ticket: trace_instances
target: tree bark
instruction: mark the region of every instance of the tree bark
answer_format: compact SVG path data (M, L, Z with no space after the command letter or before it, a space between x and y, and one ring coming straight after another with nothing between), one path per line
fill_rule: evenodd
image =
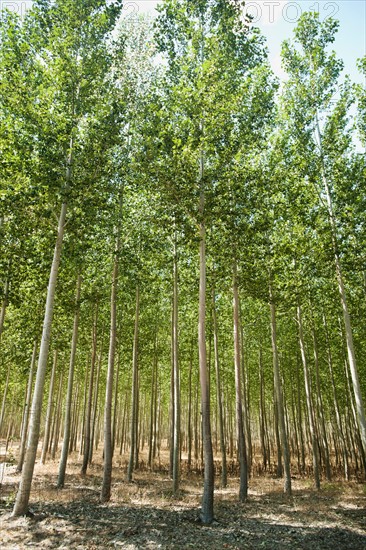
M326 341L327 349L327 358L333 397L333 403L335 414L336 420L337 432L338 440L340 440L343 458L343 462L345 477L346 480L349 480L350 474L349 475L348 453L345 439L342 424L335 382L334 378L333 365L333 360L328 331L327 321L325 315L323 315L323 322L325 330Z
M51 430L53 397L55 377L57 365L58 354L58 350L54 349L54 354L51 375L49 388L47 408L45 424L43 443L42 448L41 459L41 463L45 464L47 454L49 451L49 446ZM57 414L57 411L55 410L54 414Z
M138 341L139 319L139 287L137 284L136 291L136 300L135 323L133 349L133 365L131 397L131 419L130 442L130 454L127 472L127 481L132 482L132 473L133 473L137 441L137 412L138 384Z
M96 302L92 334L92 347L91 362L89 378L88 398L87 407L85 418L85 424L84 447L83 460L81 470L82 475L86 474L92 444L91 443L91 418L94 380L94 376L97 348L97 333L98 311L98 302Z
M215 296L215 290L213 287L212 292L212 308L213 326L214 348L215 374L216 374L216 386L218 409L219 430L220 436L220 447L222 463L222 472L221 479L222 487L226 489L227 483L227 470L226 451L224 427L222 397L221 378L219 356L218 334L217 319Z
M11 367L11 363L9 361L7 372L6 380L4 390L0 415L0 437L1 437L3 421L4 421L6 402L7 396L9 383L10 371Z
M22 470L25 455L26 443L28 432L29 415L30 409L30 405L32 394L34 367L36 362L37 346L37 341L35 338L33 349L30 367L27 386L26 401L24 410L20 449L18 462L17 467L17 472L21 472Z
M8 274L5 282L4 291L4 296L0 312L0 341L2 335L4 324L5 318L6 308L8 304L9 294L9 289L10 267L10 263L9 261Z
M262 354L262 347L260 347L259 352L259 361L260 395L260 435L262 451L263 461L263 467L266 472L267 468L267 465L269 461L269 450L267 447L266 437L267 431L265 400L265 398L264 372Z
M100 372L101 368L102 358L103 335L102 333L101 342L101 348L99 354L97 371L96 380L93 399L93 411L91 425L91 436L90 443L88 460L90 465L92 462L94 445L95 427L97 419L97 413L98 405Z
M30 416L30 429L22 475L13 512L13 516L19 516L27 513L37 449L39 437L44 385L50 341L53 315L55 292L62 247L67 209L67 202L62 203L58 226L58 231L48 286L44 320L37 370L34 392Z
M200 160L200 197L199 212L200 216L199 233L199 254L200 258L199 271L199 311L198 334L199 360L199 366L201 393L202 428L203 436L204 472L204 482L201 515L201 523L208 524L212 523L214 516L213 504L214 500L214 469L211 430L209 385L207 367L206 336L206 232L204 216L205 195L203 173L204 158L201 151Z
M274 376L276 401L278 415L280 436L284 463L284 472L285 476L284 491L287 495L291 495L290 455L285 423L285 415L283 401L279 364L277 344L276 312L276 310L272 289L272 285L270 284L269 292L270 296L271 328Z
M236 261L234 261L233 268L233 316L234 338L234 353L235 375L235 387L236 409L237 434L238 442L238 449L240 473L240 478L239 501L245 501L248 493L248 469L246 447L244 433L242 403L241 367L240 346L239 306L239 297L237 275L237 266Z
M314 413L311 392L311 384L305 349L305 344L303 332L302 310L299 304L297 306L297 318L299 333L299 340L301 356L303 365L305 386L306 401L308 413L308 418L312 449L313 462L313 466L315 486L318 491L320 488L320 476L319 467L318 444L315 428Z
M156 399L155 394L156 388L155 379L157 375L158 349L158 326L155 330L154 349L153 360L151 372L151 389L150 398L151 396L150 405L150 419L149 440L148 463L149 468L152 469L154 456L153 449L153 444L154 440L156 411L155 409Z
M174 417L173 440L173 493L176 494L179 488L180 470L180 377L179 368L178 345L178 272L177 251L176 234L174 235L173 268L173 360L174 394Z
M78 335L80 308L81 278L80 273L77 278L77 285L75 301L75 309L72 339L71 348L69 369L66 402L64 424L64 430L62 450L60 460L57 486L59 489L64 487L66 467L69 449L71 422L71 414L72 398L74 375L76 354Z
M317 113L316 116L316 126L320 148L321 162L322 180L327 202L329 220L331 231L337 283L341 302L345 331L348 360L352 381L357 413L357 417L363 450L366 454L366 418L361 389L359 379L355 353L351 320L348 307L348 302L344 282L341 264L338 244L336 219L334 214L332 198L325 169L323 152L322 147L322 139Z
M329 449L328 440L326 431L325 418L325 413L324 409L322 396L320 383L319 362L318 346L317 341L314 325L313 324L312 332L313 342L314 358L316 377L317 399L318 423L320 426L322 441L322 447L324 456L324 460L326 472L326 477L329 482L331 479L331 471Z
M110 333L108 363L105 400L104 415L104 460L103 479L101 491L101 501L106 502L110 501L111 491L112 465L112 407L113 385L117 324L117 301L118 279L119 262L120 238L119 233L116 240L115 253L113 267L111 295Z

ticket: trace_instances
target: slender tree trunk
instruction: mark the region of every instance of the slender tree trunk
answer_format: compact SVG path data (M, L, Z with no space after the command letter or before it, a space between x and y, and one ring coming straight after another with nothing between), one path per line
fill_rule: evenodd
M24 410L20 449L19 457L17 467L17 472L21 472L22 470L25 455L26 443L28 431L29 414L30 410L30 404L32 395L33 377L34 369L36 361L37 347L37 341L35 338L33 349L27 386L26 401Z
M319 360L317 340L314 325L312 331L313 340L314 358L316 377L317 398L318 422L320 426L322 441L322 446L324 454L324 458L326 473L327 480L330 481L331 479L331 471L329 449L328 440L326 431L325 420L325 414L324 410L320 384L319 364Z
M64 487L66 467L69 450L71 419L72 396L76 355L78 335L80 308L81 276L79 273L77 280L77 286L75 302L75 310L71 348L67 391L65 412L64 425L64 430L62 450L60 460L57 486L59 489Z
M118 400L118 387L119 383L120 363L120 354L118 353L117 365L116 372L116 378L115 389L114 398L113 411L112 432L112 458L114 455L115 444L116 436L116 424L117 420Z
M0 437L1 437L3 421L4 421L6 402L8 390L10 373L11 368L11 364L9 361L7 372L6 380L4 390L0 415Z
M241 374L240 341L239 310L239 299L237 275L237 265L235 259L233 266L233 315L234 337L234 352L235 374L236 417L238 444L238 449L240 472L240 478L239 501L245 501L248 493L248 469L246 449L246 445L244 437L243 415L242 408L242 397Z
M252 467L252 445L250 423L249 383L246 375L247 373L245 366L244 353L244 336L243 325L241 321L240 303L240 299L238 297L239 303L239 317L240 339L241 362L242 384L242 397L243 401L242 405L243 417L243 424L244 438L246 442L247 453L247 464L248 476L250 472Z
M52 460L54 460L58 449L59 438L60 432L62 413L63 406L62 385L62 372L61 375L59 384L57 402L56 406L55 423L53 439L51 442L52 443L51 456Z
M109 346L108 365L106 385L104 416L104 462L103 479L101 491L101 502L109 502L111 493L112 465L112 407L113 385L117 324L117 301L118 281L120 238L119 233L116 242L112 279L111 298L110 336Z
M94 394L93 411L91 425L91 436L90 441L88 461L89 461L89 465L92 463L94 444L95 429L97 418L97 413L98 405L100 372L101 368L102 358L103 334L101 340L101 348L99 354L98 364Z
M174 420L175 408L174 401L175 397L174 384L174 336L173 332L174 316L174 309L173 302L172 300L171 317L171 360L170 383L170 393L169 416L169 439L168 443L169 449L169 476L173 479L173 469L174 447Z
M213 505L214 501L214 469L211 430L210 411L210 399L207 366L206 337L206 232L204 216L205 193L204 188L203 169L204 161L202 151L200 157L200 203L199 207L200 221L200 227L199 234L200 240L199 247L200 265L199 288L199 311L198 334L199 360L199 366L201 393L201 403L203 438L204 466L204 482L201 515L201 519L202 523L207 524L213 523L214 515Z
M212 294L212 309L213 325L214 347L215 368L217 397L220 440L220 446L222 462L222 473L221 480L223 489L227 486L227 471L226 450L224 430L223 411L222 398L221 379L219 357L218 332L216 307L215 298L215 291L213 287Z
M346 480L349 480L349 473L348 454L342 424L338 400L335 382L334 377L332 352L331 352L329 336L327 323L325 315L323 315L323 320L325 331L326 340L327 348L327 357L333 396L334 412L335 410L336 422L338 439L340 440L343 457L343 463L345 476Z
M328 212L331 229L332 240L336 274L337 281L342 309L345 332L349 366L351 375L356 406L357 416L363 450L366 454L366 418L361 389L359 379L354 346L353 337L350 314L349 313L347 296L345 288L338 245L336 221L334 213L331 194L326 175L322 147L322 139L317 113L316 116L316 122L322 165L322 180L327 202Z
M69 454L76 452L78 440L79 432L80 413L81 403L82 399L81 398L82 387L86 384L80 385L82 384L77 383L75 394L74 404L71 417L70 428L70 433Z
M302 403L301 399L300 382L300 373L298 356L297 355L296 366L297 393L297 400L298 422L298 430L300 442L301 452L301 466L300 473L304 475L306 466L305 463L305 446L303 428Z
M98 310L98 302L96 302L92 334L92 347L91 362L89 378L88 398L87 407L85 418L85 424L84 447L83 459L81 471L82 476L86 474L91 448L91 422L92 402L93 394L94 376L97 348L97 332Z
M362 444L357 419L357 415L355 409L351 388L349 376L349 371L347 361L345 358L344 364L346 381L347 381L348 395L348 400L349 404L352 414L352 426L354 426L354 431L356 442L364 470L364 474L366 475L366 458L364 450ZM352 436L352 430L351 433L351 438ZM356 458L356 452L355 455Z
M290 461L290 455L285 423L285 415L283 401L279 364L277 344L276 312L275 302L274 301L272 287L270 283L270 301L271 323L272 350L273 354L273 363L274 373L275 391L279 425L279 427L284 465L285 482L284 483L284 491L287 495L291 495L291 484Z
M297 318L299 333L299 341L304 373L306 399L308 414L309 427L311 440L313 461L313 466L315 486L318 491L320 487L319 457L318 454L318 443L316 435L314 419L314 415L311 392L311 384L305 350L305 344L303 332L302 311L301 307L298 303L297 308Z
M51 430L52 414L53 397L55 377L57 365L58 353L58 349L54 349L54 354L51 375L49 388L47 408L45 424L43 443L41 457L41 463L45 464L47 453L49 449L50 435ZM55 410L55 415L57 412Z
M85 372L83 388L84 388L82 404L82 417L81 428L79 437L80 441L79 455L82 457L84 452L85 437L85 430L86 410L87 406L88 384L88 379L90 375L89 370L89 363L90 359L88 352L87 356ZM75 444L75 451L76 449L78 437L76 437ZM76 433L79 434L79 430L77 429ZM79 415L78 420L79 422Z
M173 362L174 384L174 409L173 448L173 493L176 494L179 488L180 470L180 377L179 368L178 345L178 270L177 253L176 232L174 237L173 266Z
M259 354L259 366L260 388L260 435L262 452L263 460L263 467L266 472L267 468L267 461L268 463L267 453L266 436L265 438L266 430L266 424L265 420L266 416L265 405L265 399L264 376L264 372L262 354L262 347L260 347Z
M9 296L9 289L10 267L10 263L9 261L8 274L5 282L4 291L4 296L0 312L0 341L2 335L4 324L5 318L6 308L8 304Z
M13 516L19 516L27 513L37 449L39 438L44 386L50 341L53 313L56 284L61 254L67 209L67 204L65 201L62 205L59 220L58 231L48 286L44 320L35 385L30 416L30 428L24 464L22 471L22 475L13 512ZM71 160L70 158L68 170L71 170Z
M45 453L51 454L52 451L55 432L59 409L59 405L61 397L62 387L62 372L61 372L57 390L56 397L54 412L52 416L52 426L50 432L49 442L47 447Z
M151 470L152 468L154 455L153 454L154 429L155 425L155 413L154 409L155 401L155 381L157 366L158 356L157 358L158 350L158 327L156 327L154 343L154 347L153 362L151 372L151 389L150 412L150 418L149 441L148 465Z
M139 293L139 287L137 284L136 291L136 300L135 323L133 349L133 367L132 380L131 413L130 447L130 455L127 473L127 481L131 482L134 466L136 446L137 444L137 409L138 387L138 341L139 319L139 302L140 298Z
M274 405L273 409L274 417L274 427L276 443L277 459L276 475L279 479L283 476L282 453L281 436L280 438L279 420L278 407L276 395L276 389L274 384Z
M188 436L187 465L189 470L191 469L192 459L192 441L193 437L192 428L192 381L193 359L193 338L191 341L190 360L189 367L188 390L188 430L187 428Z

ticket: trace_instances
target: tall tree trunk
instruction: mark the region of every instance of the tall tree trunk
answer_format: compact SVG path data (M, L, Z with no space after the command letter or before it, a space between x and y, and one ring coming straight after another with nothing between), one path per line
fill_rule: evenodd
M171 361L170 384L170 397L169 424L170 422L169 431L169 476L173 479L173 471L174 449L174 424L175 406L174 402L175 398L174 383L174 336L173 332L174 318L174 306L172 300L171 319Z
M57 486L59 489L64 487L66 467L69 450L71 419L71 414L72 398L74 375L76 354L78 337L79 320L80 310L81 277L80 273L77 278L77 285L75 303L75 309L72 338L70 359L67 391L64 424L64 430L62 450L60 460Z
M51 444L51 457L54 461L58 448L59 438L61 423L63 405L62 386L62 381L63 377L61 372L60 380L59 383L57 400L55 413L55 417L54 432L53 437L50 442Z
M11 364L9 360L8 366L6 380L4 388L1 411L0 414L0 437L1 437L3 421L4 421L6 402L7 397L9 382L9 378L10 376Z
M13 516L19 516L27 513L37 449L39 438L44 386L50 341L54 304L55 292L62 247L67 209L67 202L62 203L58 226L58 231L48 285L44 320L35 385L30 416L30 428L22 474L13 511ZM68 169L70 173L67 179L71 179L71 153L70 153Z
M177 252L176 231L174 236L173 267L173 361L174 383L174 404L173 453L173 493L176 494L179 488L180 470L180 377L179 368L178 345L178 269Z
M191 468L192 458L192 441L193 437L192 428L192 381L193 359L193 338L191 341L190 360L189 364L188 387L188 424L187 429L188 437L187 448L188 446L187 453L187 462L188 470L192 469Z
M297 318L299 333L299 340L301 356L303 365L305 386L306 401L307 405L309 426L311 440L313 461L313 466L315 486L318 491L320 488L320 476L319 467L318 444L315 428L314 413L311 392L311 384L305 349L305 344L303 332L302 310L299 304L297 306Z
M113 410L112 433L112 457L114 456L114 452L116 441L116 425L117 421L118 401L118 387L119 383L120 365L120 354L118 353L117 365L116 372L116 379L115 388L114 399Z
M317 401L317 409L318 423L320 426L322 441L322 447L324 456L324 460L327 480L330 481L331 479L331 471L329 449L328 440L326 431L325 418L325 414L320 384L319 364L319 360L318 347L315 329L313 319L313 325L312 332L313 342L314 358L316 377Z
M91 436L90 441L88 461L89 461L89 465L92 463L94 444L95 429L97 418L98 403L99 401L98 396L99 398L99 385L101 365L102 361L103 341L103 335L102 333L101 342L101 346L99 354L97 371L96 380L93 399L94 399L93 404L93 411L91 425Z
M328 327L327 322L325 315L323 315L323 324L324 324L326 340L328 365L329 370L332 389L334 409L336 418L336 423L338 435L339 441L340 439L343 458L343 463L345 476L346 480L349 480L350 474L349 475L348 453L343 430L336 388L334 377L333 366L333 360L328 331Z
M131 416L130 445L130 454L127 472L127 481L131 482L134 465L137 441L137 413L138 385L138 341L139 319L139 302L140 298L139 291L139 287L137 284L136 291L136 300L135 323L134 333L133 352L133 365L131 397Z
M27 386L26 400L23 417L23 425L22 429L20 449L18 462L17 467L17 472L21 472L22 470L25 455L26 443L28 431L29 414L30 410L30 405L32 393L33 379L34 367L36 362L37 346L37 341L35 338L33 349Z
M347 401L349 402L349 406L352 413L351 418L352 416L353 422L351 423L353 427L353 431L355 435L356 442L364 470L364 475L366 475L366 459L365 452L363 448L360 435L354 403L351 390L351 386L349 376L349 371L347 361L345 358L344 365L345 375L347 383L348 393L347 392L348 397ZM352 438L352 431L350 431L351 435ZM355 455L356 458L356 452Z
M55 348L54 353L49 389L46 416L44 434L42 449L41 458L41 463L45 464L47 453L49 450L50 434L51 430L52 414L53 397L55 377L57 365L58 354L58 350ZM57 412L55 410L55 415Z
M213 523L214 515L213 505L214 501L214 469L211 430L209 385L207 367L206 336L206 232L204 216L205 195L203 171L204 163L203 153L201 151L200 160L200 196L199 213L200 217L199 242L200 270L199 281L199 311L198 334L199 360L199 366L201 393L201 405L203 437L204 469L204 482L201 513L201 519L202 523L207 524Z
M219 429L220 437L220 447L222 463L222 471L221 480L223 489L227 486L227 471L226 450L224 430L223 411L222 399L221 378L219 356L218 334L217 319L215 296L215 290L213 287L212 292L212 308L213 326L214 348L215 369L218 410Z
M334 213L331 192L329 187L325 169L322 145L322 139L317 113L316 115L316 126L319 143L321 159L322 180L327 202L329 221L330 223L336 274L337 281L342 309L345 332L349 366L351 375L356 406L357 416L361 439L364 453L366 453L366 418L361 389L359 379L354 346L351 322L348 306L347 294L345 289L338 244L336 219Z
M87 407L85 418L84 450L81 471L82 476L86 474L91 448L91 420L92 404L94 380L94 376L97 348L97 332L98 310L98 301L95 304L95 310L92 334L92 347L91 362L89 378L88 398Z
M235 259L233 266L233 316L234 338L234 353L235 375L236 416L238 444L238 449L240 472L240 478L239 501L245 501L248 493L248 469L246 447L244 433L242 403L241 367L240 346L239 306L239 299L237 275L237 265Z
M265 394L264 376L264 372L262 354L262 348L260 345L259 354L259 365L260 387L260 435L262 451L263 461L263 465L265 472L267 469L268 457L269 453L269 449L267 449L266 436L267 431L266 424Z
M6 279L4 289L4 295L1 307L0 314L0 341L2 335L4 324L5 318L6 308L8 304L9 296L9 290L10 268L10 262L9 262L7 278Z
M276 310L271 283L269 288L270 300L271 324L272 351L273 355L274 380L275 384L275 391L281 441L282 451L284 462L284 472L285 476L284 491L287 495L291 495L291 484L290 461L290 456L288 440L285 423L285 415L283 403L283 399L279 366L277 343L276 312Z
M155 425L155 413L155 378L157 374L158 348L158 326L156 326L155 332L153 360L151 372L151 382L150 417L149 440L148 463L149 468L152 469L154 456L153 453L154 429Z
M247 376L247 371L245 367L244 352L244 335L243 324L241 319L240 302L240 298L238 298L239 304L239 313L240 343L241 358L242 390L242 397L243 401L242 405L243 417L243 422L244 438L246 442L247 454L247 464L248 476L250 472L252 467L252 445L250 423L250 413L249 390L250 390L248 381Z
M85 439L85 428L86 410L87 406L88 384L88 379L90 375L89 370L89 354L88 352L87 357L85 371L84 382L83 386L84 390L82 404L82 417L81 428L79 437L80 441L80 446L79 453L80 457L83 456ZM75 451L76 448L78 437L75 437ZM80 430L76 429L76 434L78 434ZM79 415L78 418L79 421Z
M115 253L113 267L111 295L110 334L108 362L104 414L104 460L103 479L101 491L101 501L106 502L110 501L111 491L112 465L112 407L113 385L117 324L117 302L118 280L120 241L119 230L116 241Z

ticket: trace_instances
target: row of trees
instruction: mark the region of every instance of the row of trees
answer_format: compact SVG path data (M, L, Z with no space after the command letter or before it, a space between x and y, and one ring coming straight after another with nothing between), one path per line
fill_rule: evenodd
M265 41L249 19L243 19L243 2L224 0L163 0L157 19L118 22L122 1L84 0L76 6L71 0L36 0L23 22L8 12L2 15L0 49L1 245L2 307L0 321L1 390L0 436L20 438L18 468L22 475L13 514L26 514L40 435L42 440L41 462L57 457L62 440L57 486L64 487L68 454L77 449L82 457L81 472L85 476L96 446L103 444L104 470L101 501L110 500L113 456L129 452L126 475L130 481L146 446L148 467L156 467L162 446L168 443L174 493L178 492L182 459L189 468L203 464L204 480L201 522L212 523L215 467L225 487L232 464L239 462L240 500L246 499L250 472L268 470L284 476L284 492L291 494L291 471L313 475L317 489L323 476L366 474L366 426L363 399L365 328L364 192L365 159L355 148L356 139L366 144L366 90L341 78L343 65L329 49L339 25L331 19L321 22L315 12L302 15L294 32L294 40L283 43L282 58L288 78L280 90L269 66ZM366 73L365 58L359 68Z

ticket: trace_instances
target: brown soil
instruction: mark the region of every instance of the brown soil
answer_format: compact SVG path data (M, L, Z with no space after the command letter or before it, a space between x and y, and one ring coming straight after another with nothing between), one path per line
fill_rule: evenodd
M102 505L99 501L102 472L100 462L92 466L85 478L79 475L80 463L77 455L69 460L65 489L56 490L58 461L50 461L44 466L36 465L30 509L33 517L11 518L11 512L19 479L14 466L8 463L0 472L0 549L42 548L80 549L118 548L131 550L140 549L244 549L293 550L297 549L320 550L366 550L366 486L360 483L336 481L322 484L321 492L316 493L310 480L293 479L293 497L287 499L282 492L282 481L266 476L250 478L249 500L243 504L238 502L238 479L231 479L227 489L220 489L218 479L215 494L215 522L210 526L203 526L198 522L202 483L202 477L196 474L183 474L179 497L173 497L171 490L172 483L166 472L138 471L132 484L124 481L124 469L116 464L113 473L113 490L110 504Z

